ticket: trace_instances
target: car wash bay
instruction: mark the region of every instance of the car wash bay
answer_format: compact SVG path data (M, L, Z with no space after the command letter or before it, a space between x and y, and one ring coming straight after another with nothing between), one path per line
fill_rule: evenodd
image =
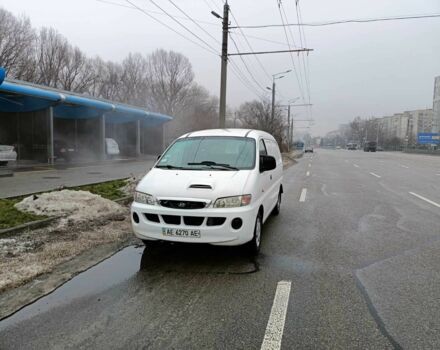
M120 150L119 157L135 157L145 154L161 153L162 145L162 127L164 123L170 121L171 117L147 111L143 109L118 103L75 94L14 80L6 80L0 86L0 144L15 145L18 163L47 163L51 164L63 160L58 156L57 147L67 147L75 150L76 157L84 161L92 161L106 158L106 138L112 138L117 142Z

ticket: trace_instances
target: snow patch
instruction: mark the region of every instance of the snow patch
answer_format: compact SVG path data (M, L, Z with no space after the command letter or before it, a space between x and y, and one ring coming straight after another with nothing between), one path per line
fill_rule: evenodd
M53 216L61 216L66 217L60 221L60 226L71 225L78 223L97 219L102 220L125 214L124 208L118 204L112 201L86 191L63 190L45 193L38 195L32 195L23 199L20 203L15 204L15 208L21 211L28 212L38 215Z

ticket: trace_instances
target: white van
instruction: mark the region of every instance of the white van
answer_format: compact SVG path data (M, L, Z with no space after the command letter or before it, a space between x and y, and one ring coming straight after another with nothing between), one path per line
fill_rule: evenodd
M271 135L263 131L240 129L217 129L192 132L182 136L173 142L159 159L150 172L141 180L136 189L131 209L132 226L135 235L147 244L152 240L161 240L179 242L202 243L230 246L247 244L253 254L259 251L263 224L271 213L278 214L281 206L283 165L280 151L277 143Z

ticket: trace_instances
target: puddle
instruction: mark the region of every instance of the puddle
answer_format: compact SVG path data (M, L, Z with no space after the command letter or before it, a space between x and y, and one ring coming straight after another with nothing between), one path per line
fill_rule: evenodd
M53 308L68 304L76 299L97 294L107 290L129 279L135 275L144 276L160 276L164 279L167 273L188 274L233 275L244 275L259 271L258 264L240 247L220 247L196 244L180 244L160 243L148 248L143 247L131 246L124 249L90 269L78 275L51 293L22 309L16 313L0 322L0 331L53 309Z
M62 177L56 176L45 176L41 178L45 179L59 179Z
M53 292L20 310L16 313L0 322L0 331L19 322L29 319L48 310L61 305L69 303L71 300L83 297L87 295L92 295L107 289L129 278L138 272L144 247L137 247L131 246L124 249L95 266L71 279Z

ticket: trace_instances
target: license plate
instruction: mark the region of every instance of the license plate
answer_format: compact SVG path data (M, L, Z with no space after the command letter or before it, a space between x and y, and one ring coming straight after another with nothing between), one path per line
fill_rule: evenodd
M165 236L177 237L196 238L200 238L201 236L201 232L200 230L186 229L178 229L166 228L162 228L162 234Z

